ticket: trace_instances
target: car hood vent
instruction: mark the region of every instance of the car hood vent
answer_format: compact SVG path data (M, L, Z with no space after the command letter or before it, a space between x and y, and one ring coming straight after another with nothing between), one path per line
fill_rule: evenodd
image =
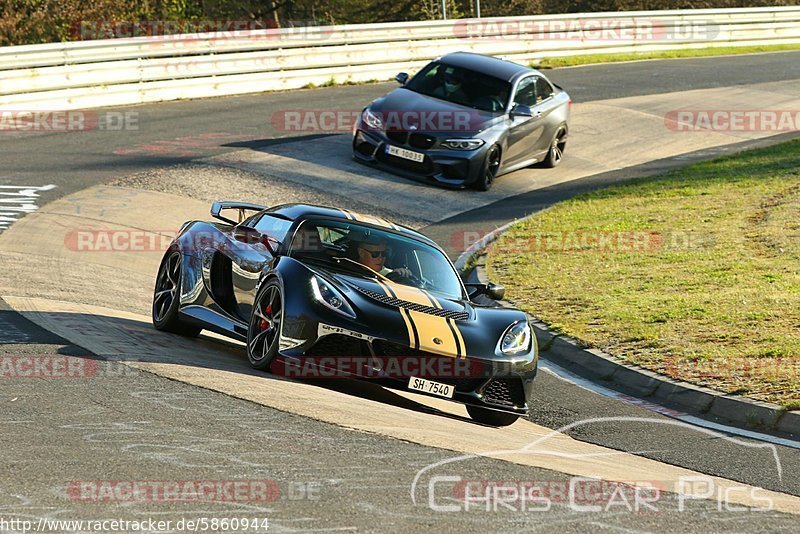
M448 310L419 304L399 299L358 286L353 283L352 287L365 296L389 306L400 308L436 316L462 321L469 319L469 313L465 311Z

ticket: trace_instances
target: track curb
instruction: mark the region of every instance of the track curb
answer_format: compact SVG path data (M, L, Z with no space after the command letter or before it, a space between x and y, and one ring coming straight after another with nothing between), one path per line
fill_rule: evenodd
M588 348L579 340L552 331L547 324L535 317L528 315L536 334L543 357L575 373L609 385L621 387L637 396L667 407L680 409L693 414L716 417L727 420L742 426L775 430L800 437L800 411L787 411L777 405L725 394L721 392L673 379L652 371L625 362L598 349ZM486 248L509 228L526 217L503 225L485 236L464 251L454 263L463 276L470 273L481 283L489 282L485 267ZM505 300L497 303L505 308L514 306L513 302Z

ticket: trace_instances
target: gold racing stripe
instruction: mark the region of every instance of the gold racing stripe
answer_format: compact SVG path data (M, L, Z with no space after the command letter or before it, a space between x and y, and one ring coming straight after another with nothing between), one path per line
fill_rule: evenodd
M419 337L416 328L412 322L407 310L403 308L399 308L400 314L406 325L408 335L409 343L414 349L419 349ZM388 297L397 298L393 292L388 288L384 282L379 279L375 279Z
M419 344L418 349L426 351L458 358L465 356L463 352L463 340L459 340L461 334L457 335L446 318L432 315L412 310L406 310L418 336ZM437 302L420 289L384 281L382 285L386 285L389 290L399 299L429 307L437 306ZM441 343L436 343L433 339L438 339Z
M400 228L395 224L385 219L377 217L360 214L343 208L338 208L338 210L342 212L348 220L353 220L361 222L365 222L371 224L394 230L400 230Z
M460 358L466 358L467 354L466 348L463 337L457 324L453 318L447 318L448 325L450 326L452 332L456 339L456 343L459 348L458 354ZM420 290L426 294L436 308L443 309L443 308L437 298L429 292L424 290Z
M461 358L467 358L467 351L463 336L457 324L454 319L450 318L451 319L447 319L450 324L460 346L461 351L458 356Z
M361 214L347 210L342 209L343 212L354 220L367 223L386 228L397 230L396 225L384 219L377 217L366 215Z

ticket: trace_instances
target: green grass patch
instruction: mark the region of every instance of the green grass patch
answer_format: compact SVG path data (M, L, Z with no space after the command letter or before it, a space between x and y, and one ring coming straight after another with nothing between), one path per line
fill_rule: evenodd
M800 50L800 44L782 44L780 45L745 46L718 47L694 49L630 53L592 54L551 58L544 58L531 64L534 68L543 69L574 66L599 63L605 63L631 61L651 59L666 59L734 55L783 51Z
M766 148L699 163L656 177L652 177L578 196L515 225L488 252L487 267L490 278L505 285L508 297L525 310L589 346L597 347L625 360L678 379L793 408L800 405L800 139Z
M311 82L300 88L303 89L309 89L339 86L344 86L365 85L385 82L390 80L369 79L362 81L354 81L349 78L344 81L337 81L334 76L322 83L318 84Z

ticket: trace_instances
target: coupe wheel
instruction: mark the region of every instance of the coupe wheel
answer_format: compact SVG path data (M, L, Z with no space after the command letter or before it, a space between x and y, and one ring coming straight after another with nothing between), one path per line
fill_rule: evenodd
M491 188L500 166L501 154L499 147L495 145L490 148L487 154L478 179L475 184L476 189L483 191L487 191Z
M547 155L543 161L543 165L549 168L553 168L559 165L562 161L565 149L567 133L565 129L562 127L559 128L551 142L550 148Z
M271 280L260 289L254 303L247 336L247 350L249 362L253 368L267 371L278 352L282 312L282 294L280 285L277 280Z
M155 285L152 309L152 320L156 329L170 332L190 337L196 337L201 332L201 328L185 324L180 321L178 307L179 309L180 291L182 276L182 256L179 250L174 250L165 256L160 266Z
M508 426L514 423L519 417L518 415L504 412L497 411L470 405L466 405L467 410L471 418L477 422L492 426L500 427Z

